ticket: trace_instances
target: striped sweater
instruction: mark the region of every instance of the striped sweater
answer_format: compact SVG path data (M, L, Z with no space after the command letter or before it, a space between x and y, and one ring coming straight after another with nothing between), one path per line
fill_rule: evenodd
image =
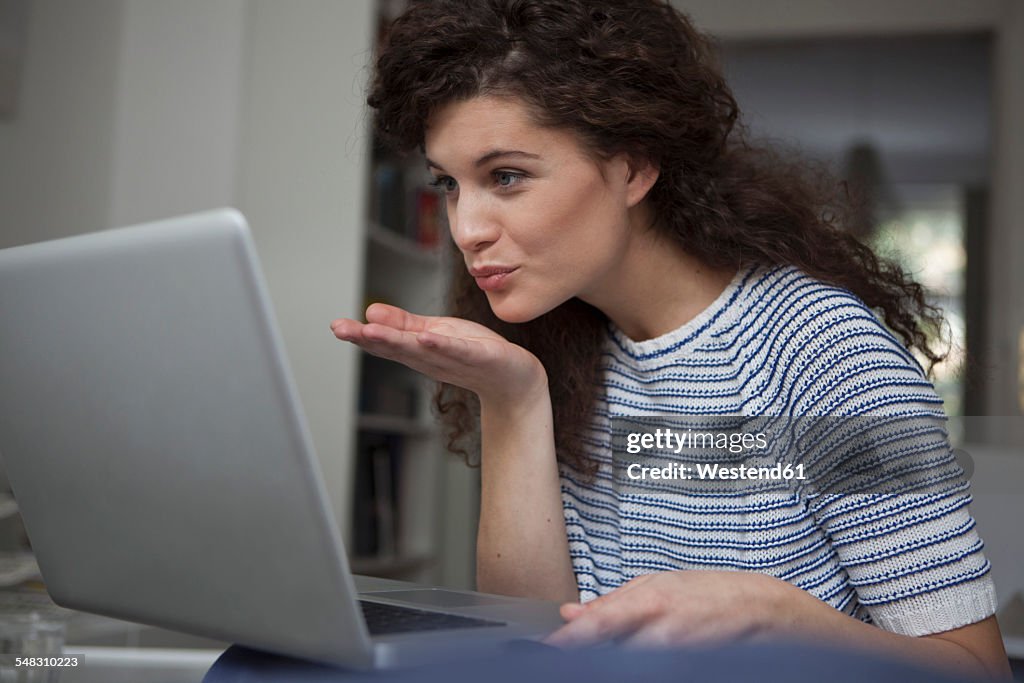
M848 615L898 633L922 636L974 623L995 613L996 601L988 564L967 508L970 498L965 484L922 496L840 495L826 500L751 490L749 494L709 496L668 488L637 493L621 486L613 471L612 420L615 416L698 415L788 416L847 416L919 413L942 417L942 403L914 359L861 302L848 292L823 284L790 267L742 269L715 302L687 324L658 338L636 343L610 326L602 360L603 382L591 427L581 436L586 453L599 467L592 478L562 464L561 487L571 557L582 601L593 599L640 575L662 570L707 569L763 572L796 585Z

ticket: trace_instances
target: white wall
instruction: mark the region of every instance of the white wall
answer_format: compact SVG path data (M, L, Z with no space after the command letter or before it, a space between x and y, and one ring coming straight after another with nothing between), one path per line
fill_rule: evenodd
M235 199L245 0L175 0L98 0L86 3L63 0L32 0L18 113L12 120L0 122L0 244L8 246L232 204Z
M31 4L16 114L13 118L0 120L0 247L8 246L108 227L112 174L116 84L123 13L123 0L94 0L87 3L62 0L36 0Z
M307 415L343 534L348 532L351 456L354 450L357 361L356 347L336 341L328 326L336 316L361 317L368 166L368 134L362 92L373 33L373 6L370 0L288 0L252 0L247 17L246 49L247 79L242 114L238 201L252 224Z
M347 531L357 365L355 348L335 341L327 326L335 316L356 316L361 310L367 144L362 90L373 32L372 0L89 0L32 0L19 110L13 119L0 121L0 248L226 205L237 205L250 219L292 365L341 528Z
M244 0L126 0L122 7L123 29L119 48L111 189L108 222L112 225L126 225L188 212L232 204L235 198L240 104L243 81L242 47L246 6Z

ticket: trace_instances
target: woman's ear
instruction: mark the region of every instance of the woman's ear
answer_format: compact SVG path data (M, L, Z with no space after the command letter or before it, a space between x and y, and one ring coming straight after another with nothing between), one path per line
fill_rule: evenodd
M627 206L631 208L639 204L646 196L657 180L660 174L660 168L647 157L630 156L626 158L628 173L626 183L626 190Z

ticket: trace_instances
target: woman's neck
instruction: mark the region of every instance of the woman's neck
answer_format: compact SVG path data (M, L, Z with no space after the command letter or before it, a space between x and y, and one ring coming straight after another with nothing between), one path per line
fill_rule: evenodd
M718 298L735 276L735 268L711 268L685 251L678 243L663 236L663 232L653 229L637 231L629 247L615 266L602 280L602 287L582 298L606 314L616 326L632 340L641 341L658 337L678 328L699 315Z

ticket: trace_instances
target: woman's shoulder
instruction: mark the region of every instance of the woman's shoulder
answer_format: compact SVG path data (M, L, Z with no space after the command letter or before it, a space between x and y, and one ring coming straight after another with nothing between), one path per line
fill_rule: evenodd
M736 333L772 338L776 352L789 347L821 350L823 344L833 345L848 342L866 352L896 353L912 366L918 366L915 358L885 326L874 312L849 290L817 279L792 266L761 267L754 268L742 301L737 302Z
M605 354L610 362L641 371L656 371L684 367L749 367L764 363L822 355L834 358L837 351L858 355L880 354L893 357L923 376L917 361L862 301L849 291L811 276L793 266L750 265L739 269L732 281L710 307L677 329L656 338L639 342L632 341L610 323Z
M695 320L659 339L636 343L613 331L602 362L608 396L629 395L628 406L647 409L654 400L663 412L711 412L715 414L863 414L871 412L916 411L941 412L941 403L917 361L865 304L847 290L822 281L790 266L755 266L741 269L716 303Z
M913 410L941 411L941 402L917 360L883 323L874 312L850 291L815 278L791 266L760 269L755 286L751 288L748 321L767 347L766 357L784 365L789 409L793 414L858 414L906 409Z
M750 270L749 284L744 291L744 296L737 307L743 309L748 319L773 326L785 325L809 332L823 329L831 325L848 324L867 330L875 330L901 346L870 309L849 290L814 277L794 266L755 266Z

